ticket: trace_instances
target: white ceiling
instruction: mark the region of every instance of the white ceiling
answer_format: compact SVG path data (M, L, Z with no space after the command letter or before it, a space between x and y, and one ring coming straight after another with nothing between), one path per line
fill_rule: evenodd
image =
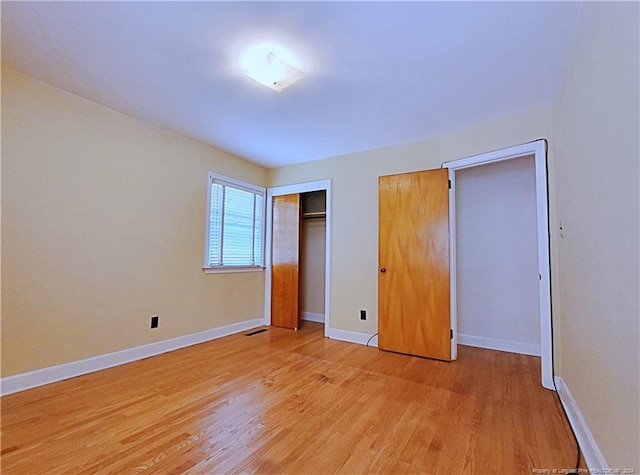
M502 116L554 97L580 4L559 2L113 2L2 2L2 59L11 68L140 119L202 141L266 166L279 166L432 137L485 119ZM255 40L279 40L301 58L308 77L281 93L264 88L243 75L237 66L241 49Z

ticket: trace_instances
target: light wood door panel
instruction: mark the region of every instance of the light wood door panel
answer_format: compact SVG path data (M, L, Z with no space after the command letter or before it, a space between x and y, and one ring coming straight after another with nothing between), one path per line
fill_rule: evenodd
M300 242L300 194L295 194L273 197L272 261L271 278L272 276L271 321L272 325L285 328L294 329L299 328L299 264Z
M451 361L450 317L449 228L448 197L448 169L437 169L397 175L379 177L379 268L378 281L379 349Z

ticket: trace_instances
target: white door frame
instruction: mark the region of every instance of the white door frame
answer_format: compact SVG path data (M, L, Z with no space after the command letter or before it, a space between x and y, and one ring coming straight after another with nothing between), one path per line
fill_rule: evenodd
M325 307L324 320L325 326L324 331L326 337L329 329L330 275L330 263L331 247L330 243L331 221L331 180L316 181L270 188L267 189L266 210L267 214L266 223L265 264L266 269L265 282L265 311L264 325L271 325L271 290L272 286L271 273L272 253L273 197L278 196L326 190L326 204L325 265Z
M452 348L452 360L457 357L457 300L456 277L455 176L458 170L521 157L533 155L535 164L538 252L540 315L541 343L541 362L542 386L548 389L554 389L553 376L550 269L548 206L546 148L544 139L533 142L496 151L444 163L442 168L448 168L451 186L449 194L450 203L449 210L451 284L451 327L453 331Z

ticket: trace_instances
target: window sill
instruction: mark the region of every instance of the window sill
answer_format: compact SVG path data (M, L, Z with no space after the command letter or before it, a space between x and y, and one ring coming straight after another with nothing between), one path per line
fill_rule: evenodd
M216 267L207 267L203 268L203 272L206 274L235 273L258 272L263 271L265 267L259 266L220 266Z

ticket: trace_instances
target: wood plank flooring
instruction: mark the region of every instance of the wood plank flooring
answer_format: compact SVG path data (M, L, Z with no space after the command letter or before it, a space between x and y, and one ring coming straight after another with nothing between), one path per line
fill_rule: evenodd
M300 332L271 327L265 332L250 336L239 334L2 398L2 474L120 474L329 473L530 474L534 468L571 468L575 462L576 448L568 424L557 407L554 393L540 387L539 358L460 346L457 362L449 363L396 354L324 338L322 325L304 321Z

